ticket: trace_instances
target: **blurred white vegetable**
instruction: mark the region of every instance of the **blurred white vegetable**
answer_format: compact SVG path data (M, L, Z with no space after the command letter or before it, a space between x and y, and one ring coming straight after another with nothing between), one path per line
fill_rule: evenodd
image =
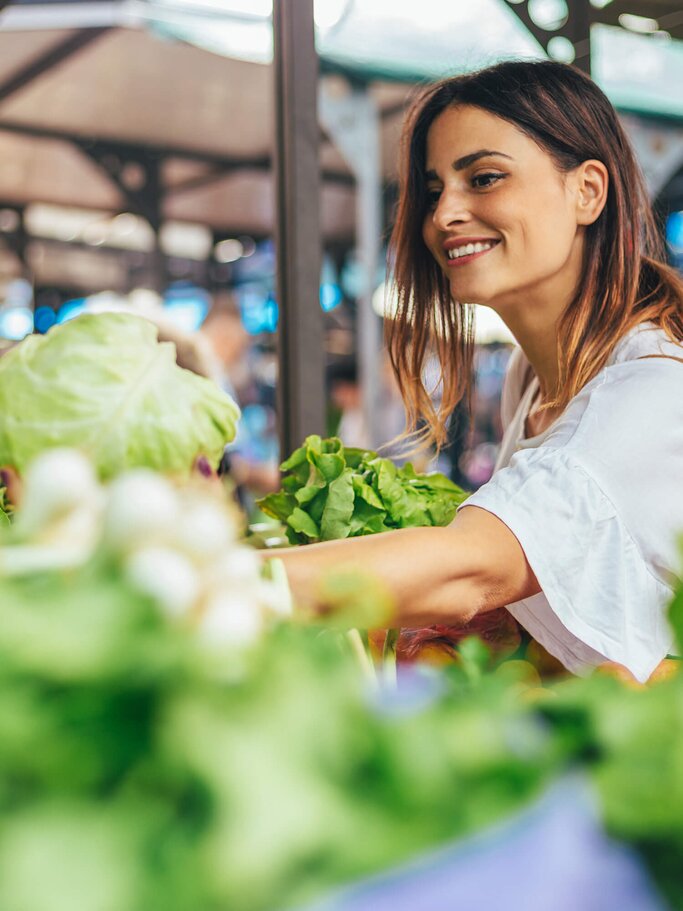
M273 620L291 614L291 599L283 566L264 567L256 552L238 542L240 518L235 508L223 500L223 491L196 480L177 487L167 479L147 469L133 469L107 486L99 484L87 459L73 450L56 450L39 456L26 473L23 498L13 525L0 540L0 575L13 575L80 566L92 559L101 559L114 566L131 585L151 597L171 620L181 620L207 644L243 648L254 642Z
M180 617L189 613L197 601L201 587L200 577L198 572L187 557L167 547L151 546L138 549L128 556L125 563L126 575L135 587L154 598L160 606L172 616Z
M236 542L236 527L225 507L215 497L210 499L207 495L191 499L187 491L183 495L182 521L178 522L174 530L174 540L180 548L194 558L204 562L224 557L227 550Z
M106 545L114 550L129 551L142 544L164 539L172 533L181 519L177 492L166 479L148 469L137 469L122 475L110 485L104 521L104 536Z
M17 514L16 524L19 532L27 536L49 533L58 521L70 518L77 512L92 516L98 515L102 499L101 490L89 461L77 451L68 449L54 449L48 451L30 465L25 478L21 508Z
M243 595L221 592L214 595L207 603L198 625L198 633L207 645L222 645L229 644L238 647L243 647L253 644L264 630L263 616L254 608L254 602Z

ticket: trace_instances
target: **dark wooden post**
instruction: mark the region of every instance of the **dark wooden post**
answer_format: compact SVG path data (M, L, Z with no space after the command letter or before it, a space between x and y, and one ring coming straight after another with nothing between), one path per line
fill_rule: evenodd
M320 231L320 179L318 155L319 130L317 118L318 61L314 41L313 0L273 0L274 67L276 128L275 141L275 190L276 208L277 296L279 308L278 346L279 357L278 404L281 451L283 459L310 433L325 433L325 411L323 314L319 302L319 286L322 249Z

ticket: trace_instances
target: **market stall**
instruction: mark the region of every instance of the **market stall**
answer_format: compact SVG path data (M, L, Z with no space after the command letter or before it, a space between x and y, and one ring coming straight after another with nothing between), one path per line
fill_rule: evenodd
M236 406L211 383L176 367L171 345L158 345L150 323L125 314L84 315L38 339L28 339L0 361L0 455L6 487L0 560L0 736L0 905L9 911L177 909L230 908L251 911L290 907L344 909L412 908L469 907L476 896L489 908L543 908L543 895L558 895L556 906L639 911L683 906L680 865L683 837L679 764L683 677L668 670L646 687L626 684L612 674L560 678L521 640L485 644L473 636L396 668L396 637L369 638L353 624L384 625L391 608L383 587L353 570L329 577L323 599L335 608L330 623L291 621L287 584L272 562L268 573L241 537L241 518L208 466L235 430ZM408 465L398 472L388 460L313 437L288 460L283 493L271 497L266 508L276 514L292 500L302 505L284 520L294 542L373 533L385 527L447 523L465 494L437 475L419 476ZM339 526L341 486L356 492L350 530ZM671 604L671 621L682 639L683 590ZM545 885L537 889L524 873L542 867ZM126 367L143 362L156 365L142 374ZM319 531L313 532L317 503L323 502ZM88 407L89 425L72 421Z
M214 471L240 420L238 407L216 384L177 366L173 345L159 342L153 324L127 312L82 315L20 342L0 359L0 902L1 911L285 911L368 911L453 908L654 911L683 907L683 789L681 783L683 677L670 657L644 685L614 664L583 678L566 673L516 627L432 627L427 638L391 627L394 607L386 585L357 566L341 566L322 580L315 607L293 604L282 562L271 548L356 538L405 529L445 529L469 495L447 478L313 432L289 447L282 468L282 487L259 504L272 522L250 534L229 482ZM303 268L306 227L296 212L306 204L301 167L317 138L307 133L299 166L290 159L302 138L284 121L292 104L310 131L311 41L301 71L279 59L283 82L296 84L280 100L280 237L295 243L292 274L282 275L284 318L300 313L286 295L317 292L317 268ZM120 154L101 136L90 151L103 210L151 200L119 173ZM231 177L227 158L199 162L197 148L178 144L173 155L198 166L182 178L189 197ZM311 375L301 372L286 389L293 415L290 437L316 427L303 402ZM683 649L683 591L680 572L671 582L672 599L662 620ZM293 27L308 20L282 17L279 54L292 53ZM308 336L287 342L289 362L315 343L315 325ZM16 113L0 125L19 135ZM91 42L118 41L123 35L102 33ZM148 147L138 178L159 148ZM309 231L315 224L315 204L306 211ZM60 112L34 102L48 119Z
M0 171L0 230L4 239L0 267L7 280L27 273L37 287L68 287L74 296L113 289L124 293L136 286L163 288L182 262L188 277L212 288L229 284L231 264L212 252L221 240L254 242L272 236L276 222L272 164L275 133L272 26L268 4L241 11L160 2L74 3L9 3L0 19L1 85L0 149L5 166ZM544 12L541 6L483 0L477 9L437 4L417 27L412 10L392 12L339 3L318 13L317 44L321 72L319 114L323 130L308 138L311 156L319 144L321 176L320 226L326 248L347 251L359 243L367 288L360 288L362 331L358 333L367 407L371 407L378 329L369 301L379 282L376 267L378 239L386 231L395 189L397 143L406 102L416 83L508 55L541 57L575 38L579 43L579 62L585 61L585 38L573 33L579 18ZM662 198L662 212L675 202L675 176L680 170L680 27L674 2L580 5L592 23L592 73L621 110L626 112L654 196ZM298 351L322 348L302 338L314 328L301 321L293 332L296 350L287 357L287 369L293 370ZM45 230L53 206L90 212L91 219L61 219L59 229ZM349 117L355 120L353 144L364 151L355 162L339 142L339 134L349 130ZM318 386L304 381L289 407L306 410L304 393ZM637 16L628 28L619 22L622 15ZM377 186L384 195L378 214ZM310 207L316 194L304 194Z

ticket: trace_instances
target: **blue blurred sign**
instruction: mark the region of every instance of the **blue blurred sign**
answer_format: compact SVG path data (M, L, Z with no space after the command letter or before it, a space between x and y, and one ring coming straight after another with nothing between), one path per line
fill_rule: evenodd
M66 301L58 310L56 319L57 323L63 323L74 318L86 310L87 306L87 298L77 298Z
M170 286L164 294L163 302L166 314L171 321L180 329L185 332L190 333L197 331L205 320L210 306L210 300L208 292L203 288L192 284L183 282Z
M34 319L33 312L30 308L23 306L16 306L4 309L0 311L0 336L13 341L19 341L32 332L34 327Z
M57 315L54 309L48 306L43 305L37 307L34 316L35 331L40 334L44 334L57 322Z
M279 312L277 303L272 293L266 293L259 287L244 287L239 290L240 311L243 324L247 332L252 335L275 332L277 328Z
M683 254L683 212L680 211L669 214L666 225L666 238L667 242L671 247L674 253L679 254Z
M342 300L342 295L341 288L335 283L323 283L320 287L320 305L324 312L329 312L338 306Z

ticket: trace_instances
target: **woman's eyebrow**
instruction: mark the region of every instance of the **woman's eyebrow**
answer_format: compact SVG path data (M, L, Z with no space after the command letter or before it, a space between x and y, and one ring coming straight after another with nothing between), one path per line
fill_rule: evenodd
M481 149L477 151L469 154L458 159L453 162L452 167L456 170L462 170L481 158L486 157L495 156L504 157L512 161L512 157L504 153L498 151L485 149Z
M484 157L497 156L506 158L510 160L514 160L511 156L498 151L485 149L481 149L455 160L452 164L453 169L457 171L465 169L479 159ZM435 170L428 170L425 174L426 180L435 180L439 178Z

